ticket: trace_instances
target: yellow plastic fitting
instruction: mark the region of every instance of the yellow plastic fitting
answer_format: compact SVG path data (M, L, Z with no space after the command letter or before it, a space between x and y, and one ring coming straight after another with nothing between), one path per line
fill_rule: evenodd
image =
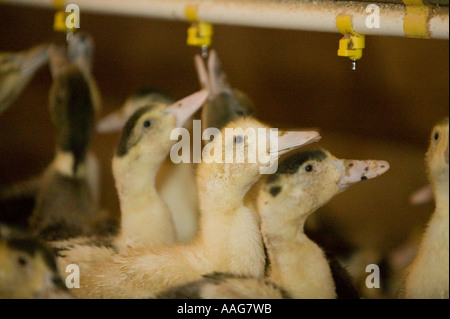
M53 0L53 3L56 10L57 10L54 16L53 29L54 31L59 32L66 32L64 33L74 32L74 28L68 28L66 24L66 19L68 15L69 14L65 12L65 1L63 0Z
M204 47L204 46L208 47L211 45L213 32L213 28L211 24L198 19L197 10L197 6L186 6L185 10L185 14L188 21L192 22L192 25L188 28L187 35L187 45L193 46Z
M344 37L340 39L339 43L338 56L347 57L353 61L359 60L362 56L362 52L365 47L365 36L357 33L353 30L352 23L352 16L343 16L341 15L337 17L336 22L337 27L340 33L344 35Z

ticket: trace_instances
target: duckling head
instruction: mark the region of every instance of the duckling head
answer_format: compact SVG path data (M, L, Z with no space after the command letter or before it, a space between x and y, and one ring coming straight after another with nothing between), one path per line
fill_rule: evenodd
M77 171L78 165L84 160L89 145L93 136L96 116L94 101L89 82L81 71L79 67L69 62L66 56L65 48L52 46L50 50L50 64L53 78L53 82L50 92L50 99L49 104L51 116L56 129L57 150L69 153L73 156L73 174Z
M168 106L176 102L174 98L162 92L148 88L141 88L126 99L124 105L119 109L107 115L99 121L96 128L99 133L103 134L121 131L128 119L139 109L145 106L155 103L161 103Z
M0 238L0 298L15 299L50 299L72 298L62 281L58 273L55 258L50 249L43 243L34 238L18 237L16 238Z
M231 87L215 50L211 50L208 60L208 72L202 59L199 55L195 55L195 63L201 87L209 91L208 99L202 109L202 121L205 127L212 127L222 129L228 123L241 117L254 115L254 107L252 102L248 96L243 92L237 89Z
M20 52L14 52L0 53L0 113L8 108L8 107L18 96L29 82L37 70L49 61L49 44L36 46L28 50Z
M76 32L68 42L67 52L68 60L72 63L78 66L85 76L89 77L91 73L93 64L94 48L94 42L92 36L84 32Z
M431 135L431 141L426 156L427 167L429 178L436 193L437 189L441 189L446 193L448 199L449 171L449 118L447 117L439 122L434 128Z
M206 188L200 190L200 194L208 194L212 188L222 188L222 192L213 192L221 194L223 200L226 196L243 196L262 174L268 174L275 170L279 156L289 151L316 141L321 138L318 132L278 131L273 135L268 126L251 117L245 117L231 122L207 144L203 150L203 160L199 166L197 176L199 180L198 184L200 188ZM277 140L278 146L274 147L273 140Z
M202 90L168 106L165 103L155 102L141 108L134 113L128 120L124 126L113 163L113 170L126 170L130 169L130 165L137 162L158 165L165 159L171 147L175 144L176 140L171 140L171 134L174 129L182 127L185 123L203 104L207 96L207 92Z
M384 161L370 160L366 161L337 159L326 150L319 149L299 152L292 155L281 162L276 173L268 176L259 194L258 201L258 207L263 219L272 217L290 222L297 221L305 221L310 214L325 204L335 196L345 190L350 186L363 180L374 178L386 172L389 168L389 164Z

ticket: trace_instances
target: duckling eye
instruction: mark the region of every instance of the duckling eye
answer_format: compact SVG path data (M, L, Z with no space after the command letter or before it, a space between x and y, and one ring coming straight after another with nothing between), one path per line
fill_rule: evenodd
M234 138L234 142L235 144L239 144L243 142L244 139L243 136L235 136Z
M242 111L238 111L235 113L239 116L243 116L244 114L244 112Z
M305 171L308 172L312 172L313 170L313 166L312 165L308 165L305 167Z
M21 257L18 257L17 261L20 266L26 266L28 263L26 259L24 257L20 256Z
M434 140L437 141L438 140L440 136L438 132L435 132L434 136Z
M149 120L147 120L143 122L143 127L146 128L150 127L151 125L151 121Z

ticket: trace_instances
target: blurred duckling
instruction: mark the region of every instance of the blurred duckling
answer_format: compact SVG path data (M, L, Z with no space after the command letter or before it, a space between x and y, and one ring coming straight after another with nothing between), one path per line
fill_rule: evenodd
M220 130L228 123L244 116L253 116L255 113L253 103L245 93L238 89L231 87L227 76L222 67L221 63L215 50L211 50L208 59L208 68L207 70L202 58L198 55L195 56L195 64L200 84L203 89L207 89L209 92L208 100L202 109L201 119L203 128L213 127Z
M231 275L210 275L198 282L171 289L158 297L167 298L179 297L184 298L291 298L326 299L339 297L338 293L344 283L352 289L349 277L346 283L342 281L342 274L332 271L341 269L327 259L323 250L304 234L304 224L309 215L350 186L361 181L379 176L389 169L389 164L384 161L339 160L325 150L314 150L301 152L291 155L280 164L276 173L268 176L259 191L257 202L258 212L261 219L261 231L267 252L266 269L266 278L243 278ZM352 292L352 297L357 297L357 292Z
M222 160L225 149L234 149L241 146L256 147L256 141L242 135L228 136L221 134L212 141L210 146L223 152L214 151L212 156L198 164L197 181L201 213L199 234L192 243L185 245L180 244L167 247L137 248L115 255L108 262L94 263L80 270L84 274L80 289L75 292L79 298L133 298L152 297L171 286L188 282L196 279L200 279L202 275L216 271L256 277L262 277L264 273L264 252L256 214L243 205L243 200L246 192L260 178L260 169L269 170L279 156L293 149L317 140L320 135L316 132L279 132L278 150L266 150L266 154L270 161L260 162L261 158L254 163L227 163ZM268 128L263 124L249 117L229 123L226 127L233 128L249 129ZM265 145L271 145L267 135Z
M49 58L49 45L39 45L25 51L10 53L0 53L0 114L4 112L16 99L30 81L38 69L48 62Z
M50 92L50 109L51 117L56 128L56 154L53 161L43 174L34 210L30 218L30 230L32 234L41 236L47 240L55 240L79 236L84 236L108 232L110 224L106 223L106 217L101 216L96 204L93 188L98 187L97 176L92 183L91 177L98 174L93 171L88 149L93 137L96 115L99 108L99 93L92 93L97 89L90 84L94 81L87 78L86 72L76 64L69 61L64 48L53 46L50 52L51 57L50 62L53 80ZM86 48L91 46L91 38L81 35L77 44Z
M0 225L0 299L67 299L72 297L58 274L54 255L48 246L36 238L28 237L17 231L11 230L4 226Z
M55 77L70 64L78 67L81 72L85 75L86 80L89 84L92 99L97 114L100 108L101 99L97 85L91 71L92 67L93 41L91 37L85 33L79 32L69 41L67 56L62 48L51 45L45 52L48 57L52 56L52 61L50 66L53 76ZM43 176L39 175L31 178L25 181L15 183L6 187L0 187L0 200L3 202L20 201L21 203L28 202L34 207L36 199L40 190ZM99 166L97 158L91 153L87 153L86 160L87 179L95 204L98 205L100 196L99 191ZM27 220L32 213L33 207L28 211L22 211L23 215L21 219Z
M449 119L447 118L436 125L432 132L430 145L426 157L426 165L429 179L433 192L435 203L435 209L421 242L418 253L411 265L407 274L405 286L404 297L414 299L438 299L449 298Z

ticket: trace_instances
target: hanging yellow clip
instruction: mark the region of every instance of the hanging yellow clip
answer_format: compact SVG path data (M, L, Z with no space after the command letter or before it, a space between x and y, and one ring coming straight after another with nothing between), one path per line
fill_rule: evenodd
M352 62L352 70L356 70L356 61L362 57L362 51L365 47L365 36L357 33L353 30L352 23L352 16L341 16L341 15L337 17L336 24L339 32L345 36L340 39L339 43L338 56L348 57Z
M68 14L65 10L65 1L63 0L53 0L54 6L57 11L56 12L54 17L53 30L57 32L62 32L66 33L69 38L69 34L73 33L75 29L73 28L68 28L66 22L66 21Z
M187 44L191 46L196 46L201 47L202 51L202 55L204 58L207 57L208 51L208 47L211 45L213 32L213 28L211 24L198 19L197 10L197 6L187 5L185 11L186 17L188 21L192 22L192 25L188 28L187 35Z

